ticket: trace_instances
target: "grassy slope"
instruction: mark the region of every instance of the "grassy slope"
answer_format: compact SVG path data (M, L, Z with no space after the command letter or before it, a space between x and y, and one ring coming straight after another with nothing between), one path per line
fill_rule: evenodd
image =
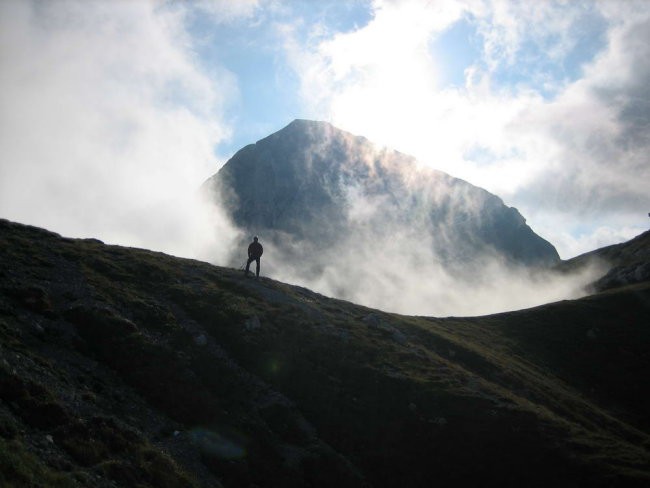
M385 314L267 279L251 281L232 270L152 252L104 245L98 241L65 239L42 230L0 220L0 483L17 486L358 486L454 486L461 482L479 485L576 486L642 485L650 481L649 399L644 389L649 373L650 285L643 283L572 301L489 317L436 319Z

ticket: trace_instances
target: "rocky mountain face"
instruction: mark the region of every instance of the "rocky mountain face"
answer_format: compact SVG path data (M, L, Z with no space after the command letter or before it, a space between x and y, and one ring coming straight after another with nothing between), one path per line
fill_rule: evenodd
M642 280L586 297L520 311L475 318L428 318L384 313L265 278L253 280L234 270L144 250L105 245L97 240L68 239L44 230L0 220L0 487L369 487L480 486L575 487L649 486L650 480L650 397L646 392L650 368L650 281Z
M329 254L333 257L348 249L373 248L390 255L390 242L402 238L400 249L413 248L416 256L439 260L447 264L472 262L489 256L524 265L545 265L557 262L560 258L552 245L534 233L516 209L505 206L502 200L482 189L438 171L420 166L412 157L388 149L378 148L363 137L356 137L323 122L295 120L285 128L237 152L204 186L226 205L235 223L250 233L258 233L267 240L271 239L280 253L287 254L287 260L311 261L315 255Z

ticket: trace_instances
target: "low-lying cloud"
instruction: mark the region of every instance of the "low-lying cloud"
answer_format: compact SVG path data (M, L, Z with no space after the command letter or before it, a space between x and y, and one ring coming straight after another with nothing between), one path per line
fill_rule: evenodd
M468 184L422 166L408 156L383 148L322 123L295 122L274 136L234 158L215 182L218 187L231 181L238 196L226 192L228 205L241 209L236 213L251 233L258 233L266 250L262 262L262 274L282 281L302 285L325 294L387 311L423 315L478 315L528 307L563 299L576 298L587 293L587 287L603 269L587 268L571 275L550 271L544 264L554 259L552 251L526 232L524 220L514 209L506 209L497 197ZM240 242L234 253L232 265L243 265L247 242ZM512 243L501 241L494 233L502 232L523 242ZM535 267L526 266L521 262L538 263ZM272 177L283 174L282 181ZM288 191L292 198L282 199ZM254 159L264 154L264 161Z
M434 251L435 246L431 239L399 229L385 228L382 236L359 229L341 239L325 252L314 250L309 243L297 240L287 245L290 236L272 233L260 236L265 247L265 253L262 262L262 274L281 281L301 285L324 294L382 310L412 315L455 316L481 315L525 308L561 300L578 298L587 294L588 285L604 273L604 268L595 265L571 274L563 274L551 270L514 265L493 254L475 255L471 260L446 263Z

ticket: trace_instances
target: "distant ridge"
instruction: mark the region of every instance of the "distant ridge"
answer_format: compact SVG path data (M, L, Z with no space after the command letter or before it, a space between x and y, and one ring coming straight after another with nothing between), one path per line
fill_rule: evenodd
M605 271L603 275L591 285L594 291L601 291L627 285L650 281L650 231L647 231L628 241L594 250L560 263L557 268L564 271L572 271L593 264L599 264Z

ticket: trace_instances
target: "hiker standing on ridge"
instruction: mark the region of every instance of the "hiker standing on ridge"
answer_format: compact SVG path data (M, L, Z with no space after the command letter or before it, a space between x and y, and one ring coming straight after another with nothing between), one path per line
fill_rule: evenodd
M260 266L260 259L263 253L263 249L262 245L258 242L258 238L259 237L255 236L250 244L248 248L248 258L245 273L248 277L249 269L250 265L252 261L256 261L256 277L259 278Z

